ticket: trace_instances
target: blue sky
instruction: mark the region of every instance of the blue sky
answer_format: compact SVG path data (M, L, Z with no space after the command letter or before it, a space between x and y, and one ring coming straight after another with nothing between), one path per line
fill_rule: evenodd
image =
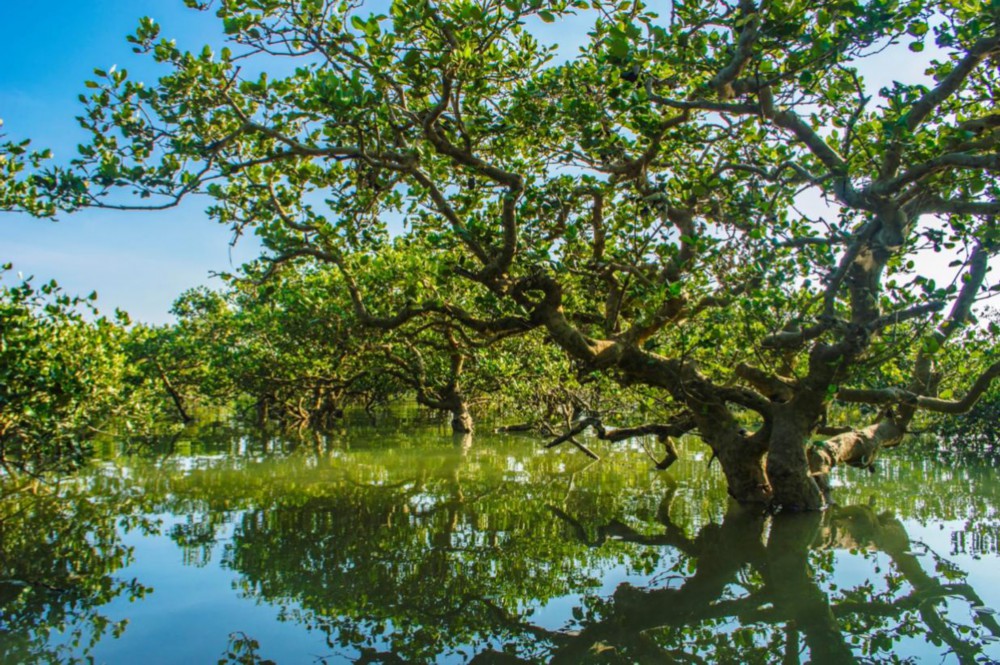
M208 219L203 212L205 201L195 198L174 209L156 213L89 210L51 222L8 213L0 213L0 262L13 261L17 270L41 280L55 277L71 294L98 291L100 309L108 312L119 306L138 320L156 323L169 321L169 305L181 291L202 284L220 286L208 273L229 270L256 256L259 247L251 237L230 248L230 231ZM163 36L177 39L182 48L197 50L204 44L221 44L220 22L210 13L188 10L181 0L4 0L0 29L0 113L8 139L32 138L35 146L52 148L58 161L71 159L84 135L74 119L82 109L77 99L94 68L108 69L111 65L130 70L130 78L149 81L157 77L156 65L147 57L134 55L124 37L133 31L141 16L150 16L160 23ZM862 69L872 92L898 78L910 81L920 78L934 48L920 55L896 48L872 58ZM591 17L582 15L569 22L533 26L545 41L561 44L560 56L571 56L585 36Z
M259 246L253 238L243 238L235 248L230 247L231 232L209 220L203 212L204 200L192 199L174 209L158 213L91 210L63 216L56 222L0 212L0 262L13 261L16 270L40 280L56 279L68 292L83 294L98 290L100 310L110 312L119 307L129 312L133 319L154 323L168 322L170 304L183 290L202 284L219 286L221 282L209 278L210 271L227 271L256 256ZM179 0L0 0L0 63L0 118L5 122L1 131L10 139L32 138L35 148L51 147L58 162L74 157L76 145L87 138L74 119L83 110L77 98L95 68L108 69L111 65L128 69L131 79L151 81L159 71L148 57L134 54L125 39L146 15L160 23L162 36L177 39L179 47L197 51L204 44L221 44L220 24L212 12L191 11ZM562 54L568 56L583 40L591 18L580 17L570 23L547 28L548 38L563 45Z
M201 284L210 284L209 271L226 271L255 256L257 247L251 238L230 249L230 231L206 218L202 201L192 200L173 210L155 213L89 210L51 222L8 213L0 214L0 261L13 261L15 269L40 280L54 278L71 293L85 294L96 288L102 312L122 307L136 319L154 323L169 321L168 306L182 290ZM179 45L191 48L219 40L218 21L213 15L184 8L182 0L33 0L26 2L3 0L0 44L0 116L4 121L3 131L11 139L32 138L34 147L52 147L58 161L71 158L84 135L74 120L82 108L77 99L94 68L126 67L134 78L153 79L157 72L148 58L133 54L124 37L133 31L141 16L151 16L161 24L164 36L177 37Z

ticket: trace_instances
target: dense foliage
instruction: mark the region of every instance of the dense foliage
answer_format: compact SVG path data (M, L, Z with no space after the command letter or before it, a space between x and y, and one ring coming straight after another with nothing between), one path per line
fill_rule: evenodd
M252 231L262 238L266 254L242 273L232 325L227 326L217 366L232 368L232 384L250 393L263 419L275 407L285 421L328 422L345 396L363 391L373 403L404 389L428 407L451 413L455 431L471 429L470 400L551 368L547 381L617 382L656 402L655 421L614 435L582 407L566 425L568 439L590 426L603 438L654 432L668 445L663 467L674 459L669 437L695 431L712 447L736 500L815 510L827 503L827 473L839 463L868 469L881 449L900 444L920 410L954 415L969 410L999 372L992 326L965 334L976 304L992 291L989 264L1000 248L998 187L1000 121L995 113L1000 8L994 0L920 0L673 3L663 16L636 2L543 0L397 0L386 8L322 0L187 0L193 9L214 9L228 37L225 46L185 51L145 18L130 41L168 71L152 84L132 81L125 70L97 71L81 122L91 136L72 165L14 181L51 207L163 208L197 192L211 196L210 214L239 233ZM924 77L875 90L864 80L865 63L877 52L923 51L936 50ZM546 25L591 27L573 56L545 44ZM960 371L949 373L948 350L966 344L977 351ZM177 358L158 350L160 372L195 379ZM937 252L954 258L945 279L927 267ZM192 358L211 350L195 346L184 351ZM553 348L569 361L548 363Z
M103 317L87 319L84 312L91 311L90 300L64 295L54 281L36 287L30 279L16 284L0 284L0 465L6 470L44 470L75 463L86 453L85 442L93 438L105 424L119 416L125 416L132 403L129 387L129 372L122 346L126 334L122 327Z

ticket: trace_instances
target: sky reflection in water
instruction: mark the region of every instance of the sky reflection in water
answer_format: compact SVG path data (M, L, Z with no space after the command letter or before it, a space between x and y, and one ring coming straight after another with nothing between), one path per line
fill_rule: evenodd
M0 506L0 662L58 662L88 656L105 663L161 663L271 660L281 663L354 662L890 662L899 659L972 663L1000 659L1000 626L991 608L1000 607L997 562L1000 487L992 463L980 460L929 460L898 453L880 459L878 475L843 474L836 497L842 506L823 515L765 516L728 505L720 475L701 455L686 455L667 473L654 472L640 451L606 447L596 465L572 450L542 451L536 440L480 434L472 442L447 438L435 429L355 429L349 434L281 442L215 427L169 443L155 455L127 456L108 451L74 482L64 482L58 496L7 492Z

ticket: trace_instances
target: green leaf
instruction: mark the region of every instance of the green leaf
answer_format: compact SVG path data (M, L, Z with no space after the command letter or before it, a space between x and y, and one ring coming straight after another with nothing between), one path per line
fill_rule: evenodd
M613 57L624 59L629 55L630 45L624 36L614 35L616 36L609 37L607 41L608 50Z
M420 63L421 59L420 53L416 49L412 49L407 51L403 57L403 63L408 67L416 67Z
M924 352L930 355L936 354L941 348L938 340L932 336L925 336L922 343Z

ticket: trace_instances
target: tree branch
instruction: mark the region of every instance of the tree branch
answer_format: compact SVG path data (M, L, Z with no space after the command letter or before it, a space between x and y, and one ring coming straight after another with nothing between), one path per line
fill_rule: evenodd
M922 410L951 414L961 414L969 412L996 377L1000 376L1000 361L997 361L981 374L961 400L949 400L919 395L909 391L897 388L875 389L841 389L836 396L837 401L855 403L864 403L881 405L906 404Z

